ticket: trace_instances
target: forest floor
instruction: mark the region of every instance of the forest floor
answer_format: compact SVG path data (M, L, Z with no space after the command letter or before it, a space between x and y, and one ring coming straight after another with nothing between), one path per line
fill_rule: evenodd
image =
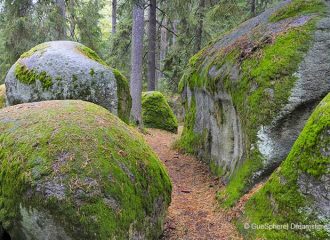
M163 239L178 240L227 240L242 239L231 221L236 213L231 211L229 212L220 208L215 197L217 192L221 186L218 179L213 176L209 171L207 166L196 159L195 157L183 154L172 148L172 144L177 139L178 135L155 129L148 129L148 133L144 136L151 147L152 147L166 166L173 184L172 201L168 211Z

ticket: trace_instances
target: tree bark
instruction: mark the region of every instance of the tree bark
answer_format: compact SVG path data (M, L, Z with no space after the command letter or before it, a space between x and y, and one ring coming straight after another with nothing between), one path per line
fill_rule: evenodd
M256 16L256 0L250 0L251 2L250 1L251 7L251 14L253 17Z
M61 19L59 20L58 31L58 40L65 40L66 38L66 9L65 0L56 0L56 4L58 8Z
M132 37L132 41L131 64L131 70L130 89L130 93L132 98L131 121L137 125L141 127L143 124L141 115L142 109L141 103L142 87L142 76L143 46L144 24L144 10L143 1L135 1L133 8L133 16Z
M148 40L148 91L153 91L155 90L156 82L155 73L156 73L155 69L156 65L155 53L156 55L156 23L157 25L156 18L156 0L150 0L149 13L149 19Z
M73 40L75 40L75 29L76 25L75 18L75 0L70 0L69 3L69 10L70 18L69 22L70 26L69 30L70 32L70 38Z
M163 27L161 27L160 32L161 32L160 41L160 55L159 53L160 60L159 58L160 65L160 69L164 68L163 67L163 62L166 56L168 45L167 34L167 30ZM164 26L168 25L167 24L167 19L165 16L163 23ZM160 72L159 77L159 78L163 78L164 76L162 72Z
M204 15L203 13L205 5L205 0L200 0L199 4L198 21L198 25L196 33L195 50L196 53L201 50L202 43L203 27L203 21Z
M115 34L116 33L117 17L117 0L112 0L112 34Z

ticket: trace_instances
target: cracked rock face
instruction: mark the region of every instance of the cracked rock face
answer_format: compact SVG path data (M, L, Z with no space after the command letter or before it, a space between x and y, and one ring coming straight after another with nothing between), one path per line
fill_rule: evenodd
M92 102L102 106L117 115L120 102L118 94L122 94L119 90L119 84L112 69L105 65L103 61L94 52L83 45L75 42L67 41L55 41L43 43L39 45L22 55L20 59L12 66L7 75L5 80L7 95L7 103L9 106L22 103L35 102L47 100L54 100L77 99ZM129 91L123 93L129 96Z
M163 165L151 149L137 132L105 109L95 104L76 100L61 100L22 104L0 109L0 239L3 229L14 239L38 240L109 239L157 239L161 235L166 211L171 199L171 183Z

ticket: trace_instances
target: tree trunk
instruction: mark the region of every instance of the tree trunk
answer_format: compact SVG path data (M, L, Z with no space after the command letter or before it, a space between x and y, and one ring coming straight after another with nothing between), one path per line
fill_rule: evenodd
M70 33L70 38L73 40L75 40L75 29L76 25L75 18L75 0L70 0L69 3L69 4L70 22L69 20L70 27L69 29Z
M250 1L251 5L251 14L253 17L256 16L256 0L250 0L251 2Z
M156 0L150 0L149 15L149 19L148 40L148 91L154 91L156 86L155 73L156 61L155 57L156 49Z
M58 8L59 14L61 18L59 21L58 30L58 40L65 40L66 38L66 9L65 0L56 0L56 4Z
M159 58L160 66L161 71L163 67L163 62L166 56L168 44L167 37L167 30L163 27L161 27L160 32L161 30L160 47L160 55L159 53L160 60ZM167 18L164 18L164 20L162 24L165 26L167 26ZM163 78L164 76L162 72L160 72L159 78Z
M117 0L112 0L112 34L115 34L116 32L117 16Z
M202 43L203 27L203 21L204 15L203 13L205 5L205 0L200 0L199 4L198 21L198 25L196 33L195 50L196 53L201 50Z
M142 76L143 46L144 24L144 7L142 1L135 1L133 8L133 16L132 37L132 41L131 64L131 72L130 87L130 91L132 99L131 120L134 123L139 126L143 126L141 114L142 110L141 102L142 88Z

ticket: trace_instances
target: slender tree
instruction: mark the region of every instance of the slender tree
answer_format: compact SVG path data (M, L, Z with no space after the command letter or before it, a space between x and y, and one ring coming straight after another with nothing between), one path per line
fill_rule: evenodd
M205 6L205 0L200 0L199 4L198 19L198 25L196 33L195 50L195 52L198 52L201 48L202 44L203 28L203 23L204 13L203 13Z
M142 73L143 47L144 23L144 2L141 0L135 0L133 6L133 16L132 37L131 60L131 70L130 87L130 91L132 99L131 120L133 122L137 125L141 127L143 124L141 115L142 109L141 103L142 87Z
M115 34L116 33L117 17L117 0L112 0L112 34Z
M251 14L252 16L256 16L256 0L250 0Z
M61 18L59 19L58 24L58 39L61 40L67 39L66 38L66 7L65 0L56 0L56 6L57 4L59 14Z
M156 28L157 21L156 18L156 0L150 0L149 13L149 19L148 40L148 91L153 91L155 90L156 82L156 68L155 70L156 64L156 37L157 39L156 33L157 35Z

